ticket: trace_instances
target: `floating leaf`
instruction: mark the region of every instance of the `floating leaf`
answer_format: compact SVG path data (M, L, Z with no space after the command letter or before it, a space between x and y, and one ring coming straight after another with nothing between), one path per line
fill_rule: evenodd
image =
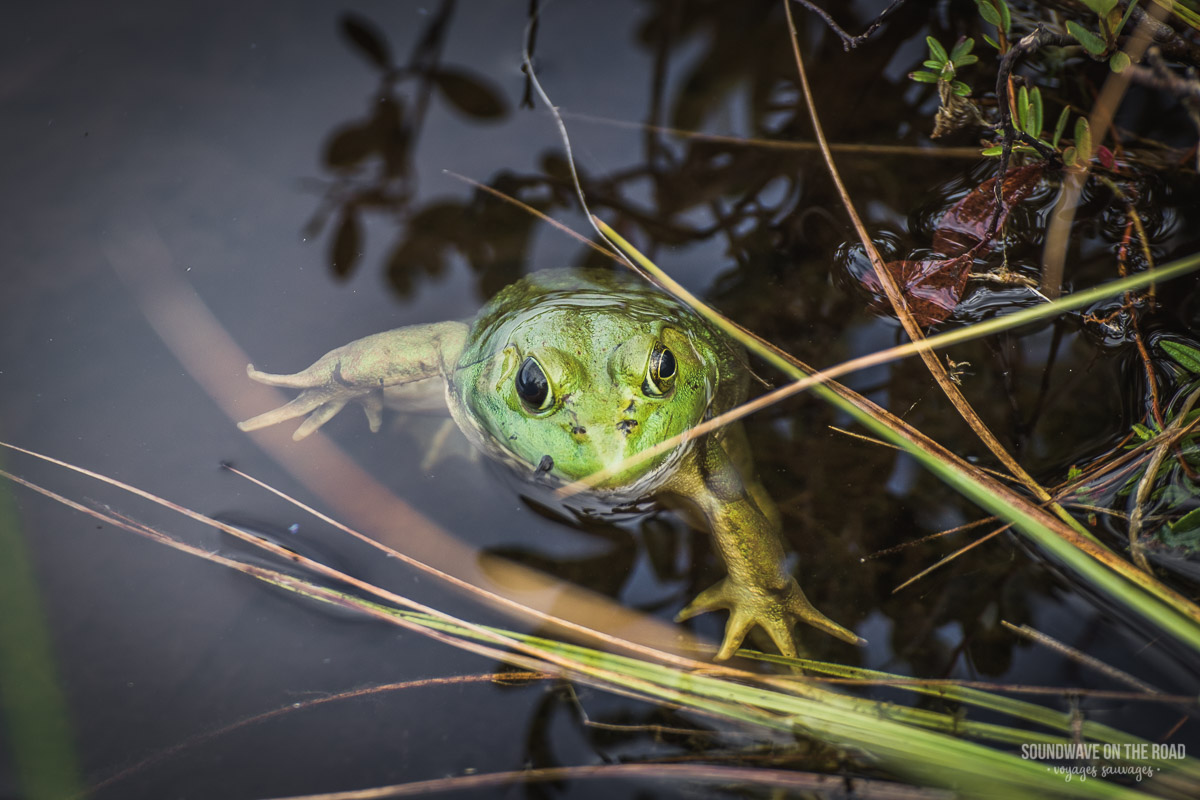
M1106 42L1094 33L1088 30L1074 21L1067 21L1066 26L1069 33L1090 53L1098 56L1103 54L1108 48Z
M985 237L996 210L995 185L994 177L976 187L946 213L939 221L933 239L933 249L949 256L957 255L973 247ZM1001 189L1004 205L998 222L1002 226L1011 208L1029 196L1037 185L1044 171L1043 164L1033 164L1010 169L1005 175Z
M958 305L968 278L971 260L963 257L949 259L905 260L888 262L885 266L897 284L916 322L924 328L946 319ZM874 271L869 271L861 277L862 284L877 296L876 304L886 305L882 290Z
M371 63L383 70L392 70L393 64L390 49L385 38L374 24L368 20L355 14L346 13L342 16L340 22L341 31L355 48L359 52Z
M1200 350L1185 344L1169 340L1164 340L1159 343L1161 348L1175 361L1190 372L1200 374Z
M495 119L505 116L508 112L508 106L501 92L490 85L484 80L461 71L443 69L428 74L429 79L450 103L467 115L482 119Z

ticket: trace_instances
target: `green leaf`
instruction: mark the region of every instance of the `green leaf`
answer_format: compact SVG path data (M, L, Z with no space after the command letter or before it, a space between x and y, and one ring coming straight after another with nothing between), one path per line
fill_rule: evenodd
M1153 438L1155 434L1150 428L1140 423L1134 423L1132 426L1133 433L1139 437L1143 441L1147 441Z
M1115 27L1113 33L1114 38L1119 36L1137 4L1138 0L1131 0L1119 22Z
M1076 466L1071 466L1068 471L1067 478L1068 481L1073 481L1079 477L1082 473L1082 470Z
M1097 56L1102 54L1107 50L1108 46L1106 42L1094 33L1090 31L1073 21L1068 21L1066 25L1068 32L1090 53Z
M924 71L917 71L915 72L909 73L908 77L916 82L933 83L937 83L939 79L939 75Z
M944 47L935 39L931 36L927 36L926 41L930 52L931 58L939 61L939 63L944 63L950 60Z
M973 54L968 54L955 60L956 67L961 68L969 65L978 62L979 58Z
M1121 73L1131 64L1131 60L1127 54L1123 51L1118 50L1112 54L1109 60L1109 64L1110 68L1113 73Z
M1051 145L1056 148L1065 129L1066 124L1068 120L1070 111L1069 107L1064 107L1057 121Z
M1006 37L1011 33L1011 14L1004 0L993 0L998 8L1001 16L1002 24L1001 29Z
M949 55L949 59L959 65L973 62L962 62L964 58L968 57L974 45L974 40L968 37L960 39L956 44Z
M1039 90L1036 86L1030 94L1031 106L1031 126L1027 131L1032 137L1040 138L1044 122L1042 97Z
M1193 347L1175 341L1163 340L1158 345L1176 362L1192 373L1200 373L1200 351Z
M1200 531L1200 508L1196 508L1186 514L1181 518L1170 524L1171 531L1176 534L1185 534Z
M989 0L976 0L977 7L980 14L985 21L995 26L999 29L1002 25L1001 17L999 13ZM997 45L985 36L988 41L999 49Z
M995 145L981 150L981 155L991 157L1003 155L1003 145Z
M1091 159L1093 152L1092 141L1089 124L1086 118L1082 117L1077 119L1075 126L1075 147L1081 161L1086 162Z
M957 96L966 97L971 94L971 89L968 85L961 81L956 80L951 83L952 90Z
M1105 16L1117 5L1117 0L1081 0L1084 4L1099 16Z
M1019 90L1016 105L1018 127L1022 130L1028 132L1029 108L1029 94L1026 86L1021 86Z
M1077 149L1073 146L1069 146L1062 151L1062 159L1065 165L1069 167L1075 165L1078 159Z
M923 66L932 70L940 71L943 67L943 63L932 59L928 59L921 63Z

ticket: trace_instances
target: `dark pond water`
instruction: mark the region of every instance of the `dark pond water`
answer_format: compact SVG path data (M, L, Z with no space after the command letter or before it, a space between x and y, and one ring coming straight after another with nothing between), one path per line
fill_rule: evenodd
M470 619L520 626L317 524L282 501L219 468L226 461L309 501L353 481L283 435L254 440L233 425L271 404L245 379L244 364L288 372L347 340L405 324L467 318L500 287L531 270L597 262L579 242L455 179L454 172L516 195L579 231L586 229L567 184L555 126L544 110L525 108L520 56L528 3L402 2L26 4L0 28L0 242L0 436L287 541L344 569ZM90 518L18 486L12 489L84 780L99 798L276 796L516 769L688 755L704 748L691 738L599 730L580 721L685 725L680 716L591 690L573 698L552 683L431 685L327 703L194 742L192 738L279 707L366 686L489 672L496 663L396 629L324 610ZM778 3L566 2L549 5L537 33L536 68L555 102L563 107L594 210L629 233L664 269L733 318L808 362L825 365L904 341L896 322L876 313L852 277L862 261L819 156L648 132L642 123L728 136L810 141ZM1028 624L1167 691L1195 695L1195 656L1097 597L1006 533L899 593L892 589L978 533L958 534L864 561L864 557L978 518L978 511L905 457L829 429L849 423L814 399L797 399L753 416L746 426L764 484L779 503L800 582L817 607L871 641L861 650L815 633L804 637L811 656L907 674L1089 689L1125 687L1021 640L999 623ZM437 548L404 535L434 523L473 551L506 555L666 621L721 572L706 537L669 512L582 527L540 512L508 477L451 446L441 462L423 463L435 425L391 423L372 436L356 412L328 424L328 438L418 515L377 536L436 556ZM1146 411L1144 372L1130 336L1070 318L955 348L968 399L1028 470L1048 485L1114 448ZM865 145L927 145L935 97L905 78L925 57L925 35L955 40L949 6L917 4L896 16L877 39L849 55L817 21L801 16L801 39L830 140ZM871 230L896 258L930 245L932 219L992 173L978 158L863 152L838 157L850 191ZM957 452L992 464L915 359L851 376L850 384ZM99 503L223 554L245 554L227 539L127 495L14 453L0 454L4 468L79 501ZM1195 173L1183 167L1142 180L1156 259L1195 253L1200 221ZM1111 279L1120 226L1098 192L1082 210L1065 278L1072 288ZM1053 697L1049 703L1157 740L1180 720L1178 709L1152 704ZM1036 276L1041 232L1056 191L1045 189L1017 213L1009 266ZM1196 281L1164 286L1160 313L1144 323L1146 337L1196 335ZM975 288L948 327L1037 302L1027 288ZM1187 146L1187 118L1148 94L1136 99L1129 125L1155 119L1151 134ZM532 795L696 794L696 787L568 781ZM18 796L11 749L0 746L0 797ZM858 30L881 3L849 3L837 14ZM723 614L695 619L694 632L719 639ZM1160 362L1165 404L1185 383ZM407 73L385 75L380 40ZM1197 742L1195 721L1187 721L1172 740ZM715 737L723 753L745 741Z

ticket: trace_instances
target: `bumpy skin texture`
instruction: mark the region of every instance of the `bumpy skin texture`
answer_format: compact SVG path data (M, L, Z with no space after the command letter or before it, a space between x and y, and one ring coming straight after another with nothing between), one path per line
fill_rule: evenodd
M384 403L403 409L427 405L432 392L444 387L445 401L456 423L476 446L534 479L551 483L577 480L621 461L740 403L745 398L748 374L742 350L704 320L660 292L624 274L595 270L553 270L533 274L505 288L468 324L452 322L407 327L367 337L334 350L300 373L274 376L248 367L249 376L260 382L303 390L293 402L239 424L246 431L309 415L293 436L303 439L353 400L364 405L372 430L378 429ZM729 576L698 596L679 616L680 620L711 610L729 609L730 616L717 659L729 658L752 628L761 625L784 655L796 655L795 622L803 621L851 643L862 640L816 611L785 568L776 506L756 479L743 430L735 424L637 465L623 468L595 491L614 505L652 497L683 502L705 518Z

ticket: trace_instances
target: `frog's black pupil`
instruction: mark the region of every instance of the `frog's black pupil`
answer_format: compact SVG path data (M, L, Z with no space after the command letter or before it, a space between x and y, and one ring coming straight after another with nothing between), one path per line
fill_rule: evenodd
M659 362L658 375L660 379L664 380L672 378L676 371L676 362L672 353L669 349L663 348Z
M516 376L516 389L521 398L533 409L541 409L548 395L549 387L547 379L540 365L532 358L526 358L522 364Z

